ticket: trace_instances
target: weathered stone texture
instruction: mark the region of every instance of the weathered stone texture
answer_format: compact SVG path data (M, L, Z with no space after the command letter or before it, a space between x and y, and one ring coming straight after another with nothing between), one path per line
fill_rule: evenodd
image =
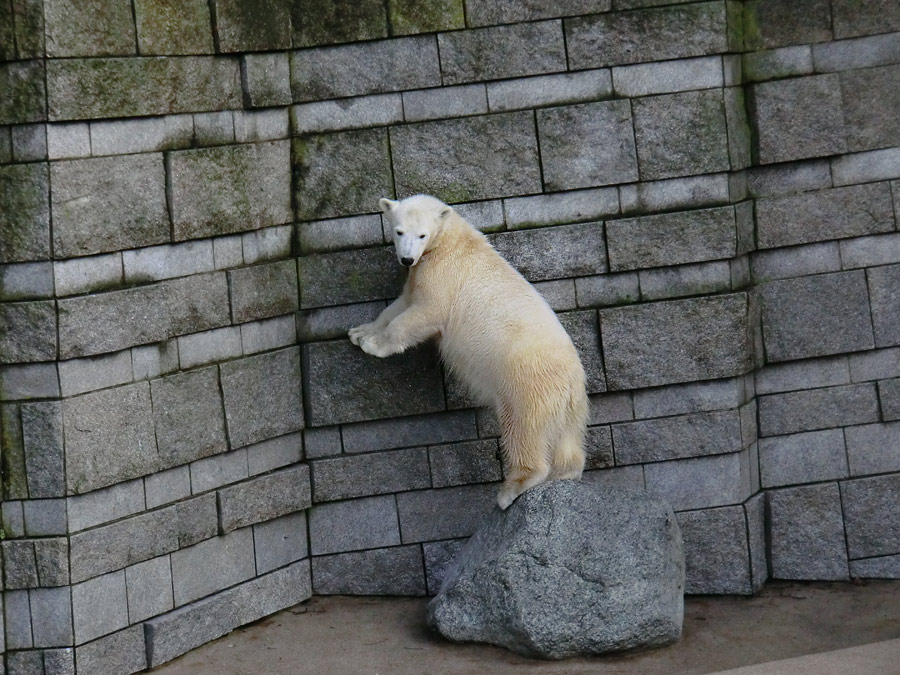
M3 242L0 252L0 262L6 263L50 258L50 243L49 173L46 164L34 163L0 167L0 238Z
M303 427L304 419L300 389L300 358L299 349L295 347L276 352L252 356L220 366L223 396L230 443L233 448L268 439L286 433L297 431Z
M236 59L203 56L180 57L63 59L47 61L47 96L50 120L108 118L241 108L241 94L239 65Z
M497 441L490 439L432 447L428 448L428 454L433 486L437 488L475 483L496 481L502 479L502 472Z
M699 2L683 6L646 9L633 12L619 12L594 15L564 20L570 66L577 69L706 55L728 50L725 2Z
M747 298L742 294L644 304L637 306L600 310L601 339L603 343L607 381L610 389L625 389L727 377L746 372L750 366L750 347L747 332Z
M291 27L289 3L282 0L214 0L212 7L215 14L215 24L218 50L222 52L260 51L286 49L291 46Z
M311 551L314 555L330 554L355 550L394 546L400 544L400 537L395 500L390 495L336 502L318 505L310 511L309 520Z
M874 183L864 185L840 187L788 196L756 200L757 239L759 248L772 248L819 241L887 232L894 229L894 218L889 187L888 183Z
M900 121L895 113L900 105L900 65L849 71L840 75L843 106L845 117L848 150L853 151L867 150L900 145Z
M606 250L604 242L602 222L531 229L492 235L488 239L500 255L531 282L596 274L606 271Z
M842 153L846 151L840 82L838 75L830 74L769 82L756 85L750 89L749 107L750 119L754 127L756 141L755 156L761 164L766 164Z
M301 219L317 219L377 210L377 200L381 197L391 197L394 193L391 171L388 137L386 130L376 129L300 137L293 140L292 157L297 217Z
M427 192L449 203L538 192L541 188L537 143L532 113L523 112L405 125L391 130L391 146L397 194L404 195ZM479 147L478 162L473 162L473 149Z
M602 358L598 320L595 311L583 311L581 312L567 312L559 315L560 321L572 340L584 369L586 378L586 390L590 393L606 392L606 384Z
M223 533L263 521L269 520L310 507L311 501L309 467L305 465L268 474L255 479L219 490L218 496L220 515L220 526Z
M900 7L891 0L832 0L831 7L834 35L836 39L896 31L900 31Z
M171 556L174 599L176 607L183 605L253 577L255 573L254 553L251 529L247 528L225 535L209 539L194 546L174 552Z
M341 436L344 451L348 453L356 453L405 447L431 445L478 438L475 417L472 411L457 411L446 413L406 417L353 424L346 424L341 427Z
M610 0L564 0L550 4L537 0L466 0L466 14L470 26L513 23L554 17L596 13L609 11L611 5Z
M176 240L181 240L254 229L289 222L292 218L289 176L289 146L287 140L266 143L176 152L168 156L168 163L174 236Z
M418 546L401 546L375 550L314 557L312 563L315 593L323 595L385 595L420 596L425 594L425 582L421 552Z
M44 79L45 66L43 61L25 61L0 64L0 87L5 93L0 105L0 124L17 124L45 120L47 116Z
M566 106L538 111L537 118L544 178L548 189L555 190L603 185L637 180L638 172L631 109L627 101L609 101Z
M749 594L754 591L748 562L750 553L747 536L747 525L743 508L738 506L686 512L676 514L684 543L685 567L685 594Z
M420 0L391 0L388 4L389 22L392 35L404 35L445 30L451 30L465 27L465 21L464 0L428 0L424 2Z
M44 14L47 57L97 56L127 56L135 53L135 32L131 3L126 0L90 0L86 1L68 0L50 0L45 3Z
M421 36L325 48L294 51L291 55L291 84L295 102L420 88L441 85L436 39L432 36Z
M447 84L533 75L566 70L566 58L561 21L547 21L439 34L438 41L443 81Z
M636 99L632 102L637 153L641 179L648 180L729 170L728 137L724 101L721 90L713 90L681 93Z
M744 47L751 50L778 47L785 45L827 41L831 39L831 16L828 0L801 0L789 3L785 3L778 0L751 0L744 5Z
M736 251L736 234L734 210L731 206L709 209L610 221L606 224L611 271L619 271L644 267L657 267L709 260L725 259L733 257Z
M322 460L314 463L313 497L316 503L320 502L395 492L406 489L418 489L430 487L431 483L427 453L424 448L409 449Z
M134 7L139 52L144 55L195 54L213 53L213 48L209 4L201 0L184 0L176 2L169 0L134 0Z
M471 535L485 515L496 506L497 485L486 485L469 485L433 490L423 490L398 494L397 501L402 538L404 543L412 543L464 537Z
M57 322L52 300L0 304L0 363L9 363L53 360L56 356L55 332Z
M399 264L393 250L383 247L301 257L298 262L300 305L303 309L397 297L400 293L405 279L403 269ZM320 337L336 337L346 335L345 330L336 335L324 335Z
M867 272L876 347L884 347L900 343L900 313L898 309L900 305L900 265L891 265L872 269Z
M293 260L254 266L228 272L230 281L233 321L240 323L290 313L298 310L297 269Z
M760 397L759 406L760 434L766 436L793 433L824 428L876 422L879 418L878 398L872 384L851 385L776 394Z
M764 285L761 290L763 331L768 361L782 361L875 348L865 280L862 270L775 281Z
M360 41L387 37L387 23L384 3L377 0L338 0L334 2L322 3L315 0L298 0L293 2L291 11L293 22L293 43L295 47L304 47L318 45Z
M763 487L776 487L793 484L811 483L844 478L848 476L847 455L843 434L840 428L759 439L759 452L760 476Z
M630 464L736 452L742 449L740 421L736 410L725 412L701 413L612 425L612 435L617 464Z

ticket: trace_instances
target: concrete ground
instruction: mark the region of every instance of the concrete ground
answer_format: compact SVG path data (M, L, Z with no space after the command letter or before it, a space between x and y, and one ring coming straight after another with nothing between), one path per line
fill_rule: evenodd
M450 643L429 632L424 625L424 607L428 599L319 597L234 632L153 671L162 675L240 675L473 674L495 673L574 675L584 674L697 675L727 671L729 675L900 675L900 581L870 581L858 585L847 583L770 583L761 595L752 598L711 596L686 598L683 640L670 647L628 655L549 662L529 660L493 646Z

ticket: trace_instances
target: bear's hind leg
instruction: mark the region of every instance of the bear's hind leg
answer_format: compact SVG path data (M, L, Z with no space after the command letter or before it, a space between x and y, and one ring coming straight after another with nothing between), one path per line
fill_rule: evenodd
M581 478L585 463L585 454L583 448L583 438L581 432L569 432L562 434L553 450L551 479L568 479L577 480Z
M508 508L516 498L530 488L547 480L550 472L550 467L546 454L546 442L543 433L532 425L525 423L522 418L515 417L508 410L500 409L499 414L502 429L501 442L504 458L505 479L497 497L497 503L502 510Z

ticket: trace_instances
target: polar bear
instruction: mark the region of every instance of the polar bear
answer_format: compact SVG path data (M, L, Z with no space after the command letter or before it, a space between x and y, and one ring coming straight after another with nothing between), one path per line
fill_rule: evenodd
M372 322L349 329L349 339L368 354L381 357L397 354L434 336L438 339L441 357L448 369L463 382L481 405L493 406L500 421L505 480L496 500L501 509L506 509L520 493L549 479L580 479L586 461L583 447L588 407L584 370L572 341L543 297L491 247L485 236L471 226L450 206L429 195L417 195L398 201L382 198L378 202L391 228L398 261L410 270L402 294Z

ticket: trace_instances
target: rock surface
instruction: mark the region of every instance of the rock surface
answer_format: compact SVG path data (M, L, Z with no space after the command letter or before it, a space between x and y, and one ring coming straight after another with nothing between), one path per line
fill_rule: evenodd
M526 656L552 659L661 646L679 640L682 628L685 567L679 528L671 508L659 499L637 492L604 491L575 481L553 481L528 490L507 511L493 509L448 567L439 594L428 604L427 623L450 640L494 643Z

